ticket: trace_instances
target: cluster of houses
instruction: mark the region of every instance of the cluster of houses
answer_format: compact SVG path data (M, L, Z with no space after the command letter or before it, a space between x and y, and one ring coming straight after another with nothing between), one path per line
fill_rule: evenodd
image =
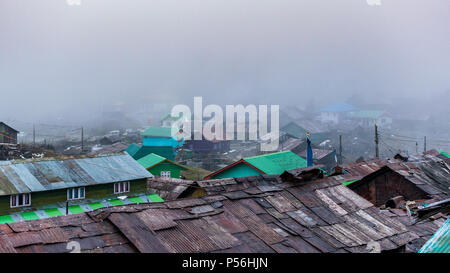
M277 151L232 158L197 179L185 179L184 173L194 170L189 164L181 164L180 156L188 154L207 160L209 154L232 155L233 151L231 141L185 140L182 128L174 137L170 125L177 120L167 115L161 122L161 126L152 126L140 133L142 142L107 150L102 153L72 157L68 156L0 161L0 252L68 252L64 244L82 236L86 242L80 250L84 252L307 252L335 253L346 252L449 252L450 170L450 157L445 152L433 150L413 156L399 154L388 160L374 159L343 163L342 156L325 145L333 132L316 124L293 120L283 124L279 138L280 145ZM324 109L323 121L332 123L344 119L356 119L362 123L375 118L388 125L390 118L377 111L360 111L348 103ZM11 138L17 131L0 122L0 134ZM55 227L60 231L60 236L46 240L44 234ZM40 235L24 239L31 230ZM306 131L316 143L305 139ZM263 136L255 144L265 141ZM91 226L87 235L85 226ZM206 238L202 242L194 238Z

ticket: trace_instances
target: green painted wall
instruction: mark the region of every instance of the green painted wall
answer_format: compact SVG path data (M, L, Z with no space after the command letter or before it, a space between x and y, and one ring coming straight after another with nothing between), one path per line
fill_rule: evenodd
M186 170L185 168L182 168L178 166L167 161L165 161L149 169L148 169L150 173L156 176L160 176L161 175L161 171L170 171L171 173L171 177L174 178L180 178L180 172Z
M0 215L15 212L37 209L42 209L60 207L64 207L67 199L67 189L38 192L31 193L31 206L27 207L10 208L10 196L0 196ZM130 181L130 192L122 194L114 194L114 183L103 184L90 186L85 186L85 198L80 200L73 200L69 201L69 205L90 203L112 198L122 195L126 195L130 196L148 192L147 187L147 179L140 179L142 180Z
M211 177L210 179L233 178L238 177L253 176L262 174L262 173L258 171L244 163L240 163L230 168Z

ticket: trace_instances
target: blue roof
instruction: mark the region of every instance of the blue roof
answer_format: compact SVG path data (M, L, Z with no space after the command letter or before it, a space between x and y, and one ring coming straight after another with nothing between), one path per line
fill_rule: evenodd
M149 178L153 176L129 155L124 153L124 154L101 156L90 158L67 159L61 160L31 160L15 162L13 161L4 161L0 163L0 196L5 195L43 191L101 184Z
M345 103L337 103L321 109L322 112L343 112L359 110L357 109L359 108L351 104Z

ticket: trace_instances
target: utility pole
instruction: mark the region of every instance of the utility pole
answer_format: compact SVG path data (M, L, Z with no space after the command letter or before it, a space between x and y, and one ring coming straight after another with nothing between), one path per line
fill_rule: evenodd
M341 164L342 164L342 135L339 135L339 156L338 163Z
M33 124L33 148L35 145L35 124Z
M424 136L424 153L427 151L426 146L426 136Z
M376 120L375 123L375 137L376 153L376 158L379 158L379 140L378 129L376 124Z
M82 126L81 128L81 150L82 154L84 150L84 130Z

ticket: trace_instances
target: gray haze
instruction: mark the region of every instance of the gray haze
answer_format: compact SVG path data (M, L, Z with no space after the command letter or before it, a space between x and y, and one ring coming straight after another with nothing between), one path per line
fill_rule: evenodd
M0 116L25 120L50 119L64 112L74 112L77 117L88 118L90 113L99 110L103 105L151 102L192 103L194 95L203 96L205 103L256 104L304 104L314 98L315 102L321 104L346 98L358 92L374 102L407 97L431 101L450 88L450 0L382 0L382 6L368 6L365 0L82 0L81 6L68 6L65 0L0 0L0 89L2 101Z

